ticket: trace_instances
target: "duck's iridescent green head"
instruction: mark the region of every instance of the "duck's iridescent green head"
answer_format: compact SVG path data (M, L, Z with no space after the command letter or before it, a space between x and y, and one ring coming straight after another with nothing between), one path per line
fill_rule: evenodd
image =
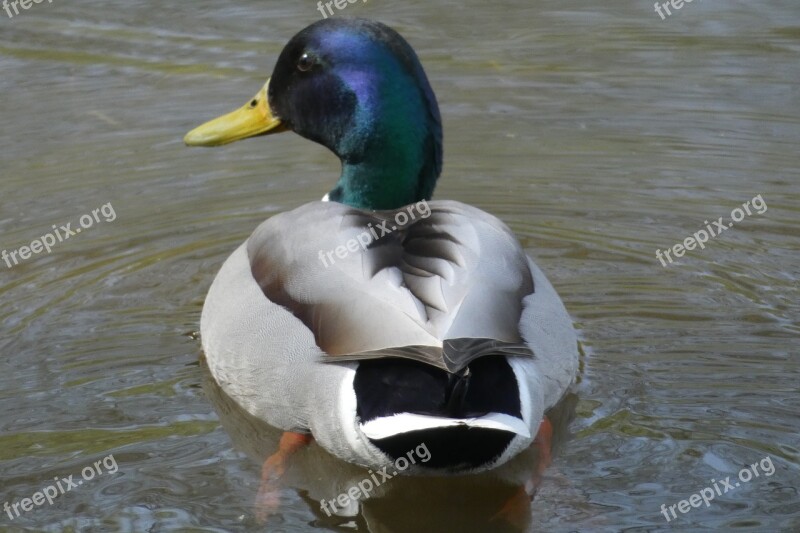
M431 197L442 166L442 128L437 102L424 71L413 49L398 33L383 24L361 19L329 18L311 25L292 38L280 55L271 78L251 102L240 110L200 127L187 135L187 145L216 145L287 128L330 149L342 160L342 175L329 196L330 200L366 209L392 209Z

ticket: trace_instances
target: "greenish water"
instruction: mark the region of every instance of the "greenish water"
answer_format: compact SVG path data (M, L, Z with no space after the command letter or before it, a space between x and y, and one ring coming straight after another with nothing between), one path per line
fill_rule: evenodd
M18 502L111 454L119 466L12 520L0 509L0 531L605 531L800 530L800 365L798 361L800 236L800 5L794 0L689 3L662 22L650 2L437 2L373 0L351 4L337 16L373 17L396 27L417 49L437 93L445 123L445 171L435 196L474 204L505 219L553 282L577 323L586 353L578 385L556 414L557 452L535 499L514 526L491 520L515 488L492 477L445 480L392 479L349 526L323 516L318 506L363 477L363 472L337 462L313 446L301 456L283 496L281 512L263 529L251 512L262 459L274 445L275 433L239 413L207 379L196 335L204 294L224 259L265 218L323 196L337 177L338 163L325 150L291 134L255 140L212 151L184 148L181 136L198 123L241 105L262 85L283 45L296 31L321 17L315 3L90 1L35 4L12 19L0 13L0 250L14 251L43 235L111 202L116 214L10 269L0 261L0 501ZM768 456L775 468L771 476L762 475L667 523L660 505L670 506ZM655 256L758 195L767 206L664 268ZM524 482L534 460L524 456L505 473Z

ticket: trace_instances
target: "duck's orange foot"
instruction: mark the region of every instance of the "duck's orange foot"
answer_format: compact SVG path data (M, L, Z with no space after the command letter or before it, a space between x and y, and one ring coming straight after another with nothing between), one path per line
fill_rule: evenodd
M260 487L255 499L255 517L260 524L264 524L270 516L276 514L280 507L280 500L281 480L289 466L291 456L300 449L311 442L313 436L294 432L284 432L280 440L278 451L266 459L262 468Z
M525 487L520 486L514 494L506 501L501 509L489 520L492 522L500 521L511 525L516 530L521 531L525 530L530 520L530 512L531 498L527 492Z
M544 416L537 434L534 440L534 444L537 448L539 453L539 457L536 465L536 469L529 483L526 487L526 490L532 499L542 482L545 470L549 467L552 461L552 443L553 429L552 424L547 416Z

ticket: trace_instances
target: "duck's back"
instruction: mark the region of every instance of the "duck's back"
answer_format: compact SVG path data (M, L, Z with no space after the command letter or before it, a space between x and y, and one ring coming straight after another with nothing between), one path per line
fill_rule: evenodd
M275 216L263 223L226 263L212 286L203 313L201 331L209 365L219 383L251 412L284 429L300 428L312 415L299 406L290 413L275 413L270 404L286 401L285 388L308 383L322 360L405 346L431 346L441 348L445 339L490 339L512 346L528 346L539 364L550 365L555 384L553 394L560 395L571 380L577 363L576 340L568 314L547 280L525 254L512 232L497 218L471 206L450 200L415 203L396 211L368 212L332 202L314 202ZM337 394L334 384L322 394Z

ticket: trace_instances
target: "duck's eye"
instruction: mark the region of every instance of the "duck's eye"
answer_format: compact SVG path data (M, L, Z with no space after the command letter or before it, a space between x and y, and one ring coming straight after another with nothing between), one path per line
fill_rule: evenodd
M314 60L308 53L304 53L298 60L297 65L298 70L305 72L310 70L314 64Z

